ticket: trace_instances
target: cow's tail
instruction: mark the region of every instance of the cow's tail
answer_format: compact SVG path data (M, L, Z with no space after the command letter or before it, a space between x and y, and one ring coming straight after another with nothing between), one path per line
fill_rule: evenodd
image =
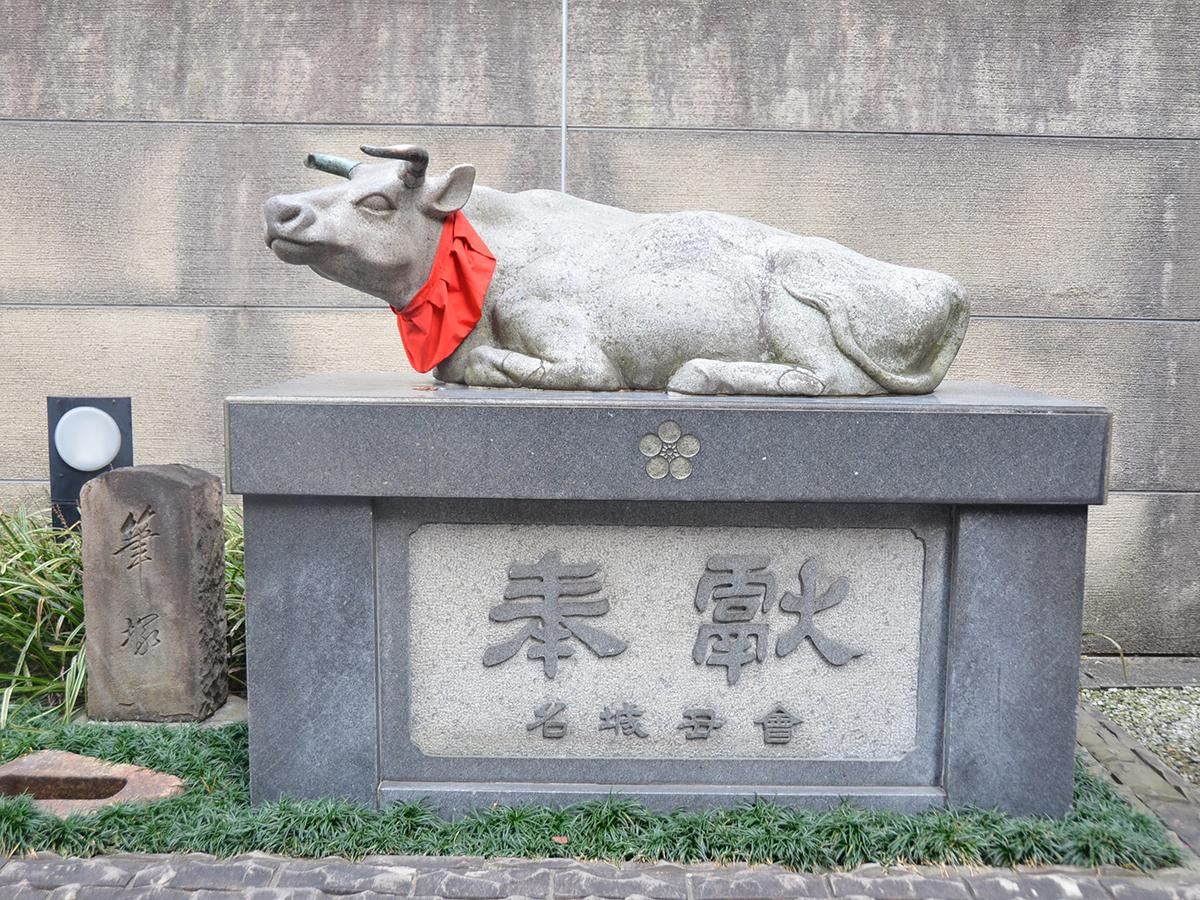
M832 296L813 292L802 292L784 284L784 288L792 297L822 313L828 321L834 341L839 350L887 391L899 394L923 394L932 392L940 383L961 345L969 317L969 303L959 291L952 295L950 313L934 358L922 371L910 374L887 369L864 350L853 331L847 304Z

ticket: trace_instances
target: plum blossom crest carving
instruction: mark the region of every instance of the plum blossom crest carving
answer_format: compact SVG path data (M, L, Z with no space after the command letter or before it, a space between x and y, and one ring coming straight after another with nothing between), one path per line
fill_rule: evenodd
M692 474L694 465L692 460L700 452L701 444L698 438L692 434L684 433L680 425L672 420L666 420L659 425L655 432L644 435L639 442L639 449L643 456L647 457L645 468L647 475L656 480L665 478L668 474L677 480L683 480Z

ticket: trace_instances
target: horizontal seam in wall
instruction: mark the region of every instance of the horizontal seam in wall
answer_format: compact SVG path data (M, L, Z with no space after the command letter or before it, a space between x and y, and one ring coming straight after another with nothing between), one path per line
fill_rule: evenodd
M568 125L568 132L654 132L760 134L832 135L839 136L930 137L1032 139L1081 141L1178 142L1200 142L1200 136L1166 135L1128 135L1049 133L1030 132L924 131L861 129L773 128L766 127L697 125L684 126Z
M345 122L315 121L252 121L185 119L123 119L0 117L0 125L9 124L59 125L66 124L107 125L115 126L128 125L208 125L224 127L292 127L355 128L359 127L380 128L513 129L538 129L558 133L561 127L557 122L545 124L533 123L465 123L349 121Z
M1072 314L1059 316L1051 315L1016 314L980 314L971 316L971 320L1023 320L1056 321L1101 322L1155 324L1200 324L1200 318L1170 318L1126 316L1089 316Z
M783 135L980 138L1091 141L1163 142L1200 142L1200 136L1164 135L1133 135L1042 133L1037 132L917 131L862 129L776 128L741 126L694 125L690 126L637 126L567 125L568 132L661 132ZM109 125L184 125L232 127L345 128L500 129L539 129L557 133L561 127L558 123L466 123L353 121L254 121L207 119L68 118L0 117L0 123L61 125L66 124Z
M1158 490L1152 489L1110 489L1108 493L1110 497L1117 495L1195 495L1200 496L1200 489L1162 489Z
M117 310L145 310L191 312L199 311L230 312L260 311L265 312L387 312L387 307L364 305L287 305L136 303L109 304L105 303L80 304L76 303L16 303L0 302L0 310L90 310L94 311ZM1116 323L1176 325L1200 325L1200 318L1171 318L1124 316L1048 315L1032 314L976 314L971 316L972 321L1010 320L1027 321Z

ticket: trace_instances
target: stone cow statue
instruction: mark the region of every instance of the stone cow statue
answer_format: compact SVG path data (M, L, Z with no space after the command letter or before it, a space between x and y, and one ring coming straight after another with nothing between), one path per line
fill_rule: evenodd
M428 153L418 146L361 147L384 162L361 162L319 154L309 155L307 165L347 178L335 186L271 198L265 205L268 246L285 262L307 265L320 275L385 300L396 311L410 359L444 381L478 386L597 390L664 389L691 394L846 395L929 393L939 385L964 338L969 308L962 286L946 275L876 261L826 239L795 235L748 220L712 212L637 214L546 189L509 193L474 185L475 168L460 164L439 177L427 177ZM455 278L473 288L459 292Z

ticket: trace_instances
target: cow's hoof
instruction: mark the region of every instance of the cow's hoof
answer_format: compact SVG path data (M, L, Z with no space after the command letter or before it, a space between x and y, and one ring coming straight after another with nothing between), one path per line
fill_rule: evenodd
M710 362L705 360L692 360L679 367L669 380L667 387L668 391L690 394L707 394L718 393L715 380L710 374L705 363Z
M734 362L704 359L693 359L682 365L669 380L668 390L688 394L743 394L775 396L818 396L825 392L825 384L810 370L797 366L782 364L751 362Z
M798 367L792 367L780 375L777 381L781 394L792 396L820 396L825 390L825 384L809 370Z
M493 347L477 347L469 353L464 377L468 385L496 387L538 387L546 374L546 364L542 360L515 352Z

